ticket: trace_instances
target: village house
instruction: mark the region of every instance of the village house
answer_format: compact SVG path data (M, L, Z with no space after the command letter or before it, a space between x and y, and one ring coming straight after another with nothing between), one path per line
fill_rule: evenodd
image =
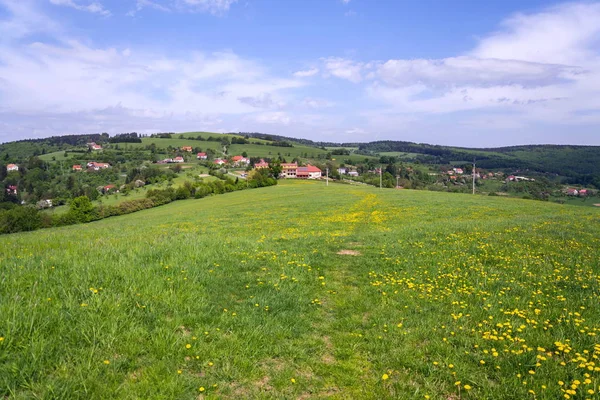
M261 159L259 163L256 163L254 167L257 169L269 168L269 164L262 159Z
M87 168L91 170L98 171L101 169L105 169L110 168L110 164L106 163L88 162L86 166L87 166Z
M105 194L107 194L111 192L118 192L116 193L120 192L117 190L115 185L109 184L111 185L106 185L102 188L102 192Z
M197 153L197 159L204 160L208 159L207 158L207 154L204 152L201 152Z
M91 142L87 144L89 149L94 150L102 150L102 146L95 143L95 142Z
M337 171L340 175L344 175L348 172L346 168L338 168Z
M579 196L584 197L588 195L588 190L586 189L582 189L580 190L579 191Z
M577 189L572 188L568 188L566 194L570 196L578 196L579 193Z
M308 165L304 167L298 167L297 169L296 176L297 178L308 179L316 179L321 178L322 174L322 171L318 168L309 164L310 165Z
M217 160L216 158L213 162L218 165L222 166L222 165L226 164L226 161L222 159L218 158Z
M464 173L463 169L459 168L453 168L453 172L458 175L460 175Z
M359 176L359 173L356 171L348 171L347 174L348 176L357 177Z
M287 178L296 178L297 174L298 164L296 163L283 163L281 164L282 170L281 176Z
M14 195L15 197L18 193L17 186L13 185L9 185L6 190L9 195Z
M178 156L174 158L172 162L175 163L182 163L184 162L184 158L180 156Z
M7 172L16 171L20 170L19 169L18 165L14 164L8 164L6 168Z
M73 165L72 168L73 171L80 171L82 170L82 166L80 165Z
M181 146L181 151L188 152L192 152L193 150L191 146L183 146L182 148Z
M250 161L248 158L241 156L237 155L239 156L233 156L232 158L232 162L233 164L238 166L247 165L251 162Z
M35 204L38 209L44 209L53 207L53 203L51 199L47 199L43 200L41 200Z

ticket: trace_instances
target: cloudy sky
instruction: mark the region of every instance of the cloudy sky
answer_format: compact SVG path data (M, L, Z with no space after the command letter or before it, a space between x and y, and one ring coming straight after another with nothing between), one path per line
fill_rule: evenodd
M0 142L59 134L106 132L110 133L205 130L219 132L256 131L328 141L366 141L388 139L477 147L534 143L584 144L600 145L600 2L556 2L525 0L497 0L493 1L395 0L0 0Z

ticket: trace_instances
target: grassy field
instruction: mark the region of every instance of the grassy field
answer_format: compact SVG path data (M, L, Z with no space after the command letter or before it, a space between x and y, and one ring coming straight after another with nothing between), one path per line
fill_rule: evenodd
M88 399L127 398L197 399L201 398L480 399L598 399L600 312L598 308L600 281L600 210L526 200L417 191L381 190L366 186L328 185L322 182L284 181L277 186L173 203L158 208L87 224L0 237L0 396L17 399L33 398Z

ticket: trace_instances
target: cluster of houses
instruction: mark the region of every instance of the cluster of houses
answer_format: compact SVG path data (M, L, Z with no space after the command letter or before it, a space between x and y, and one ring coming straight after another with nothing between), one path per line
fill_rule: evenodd
M344 175L356 177L360 175L359 174L357 171L348 169L349 168L338 168L337 172L341 175Z
M569 196L580 197L585 197L593 195L596 193L588 189L583 189L567 188L564 192L565 194Z
M506 178L506 182L515 181L513 182L526 181L535 181L535 179L533 178L529 178L522 176L518 176L510 175Z
M184 163L185 161L183 157L179 156L178 156L174 158L168 158L161 160L156 163L160 164L177 163Z
M281 177L286 178L312 179L317 179L322 177L322 171L318 168L309 164L306 166L298 166L297 162L292 163L281 163L282 170Z
M250 159L239 155L237 156L233 156L230 161L224 159L218 158L213 161L213 163L218 165L221 166L227 164L240 167L246 166L250 164ZM197 153L200 154L206 154L204 153Z

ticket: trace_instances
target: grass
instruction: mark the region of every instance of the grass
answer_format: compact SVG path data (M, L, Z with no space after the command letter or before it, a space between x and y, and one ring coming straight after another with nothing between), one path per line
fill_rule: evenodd
M429 192L382 190L366 186L328 185L323 182L285 181L274 187L177 202L151 210L87 224L0 237L0 395L11 398L181 398L329 398L534 399L583 398L597 399L600 314L597 307L600 284L600 215L596 209L514 199Z

